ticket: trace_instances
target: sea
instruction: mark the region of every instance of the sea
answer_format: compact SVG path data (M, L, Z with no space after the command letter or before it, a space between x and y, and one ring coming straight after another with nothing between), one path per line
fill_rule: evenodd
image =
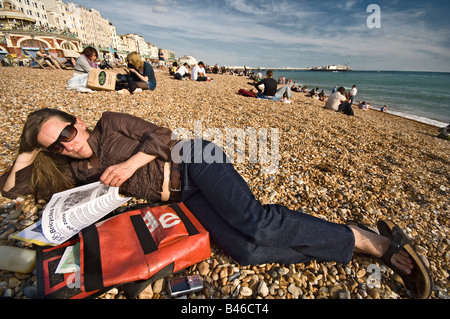
M387 105L388 113L407 118L439 127L444 127L450 124L450 73L428 72L390 71L362 71L340 72L321 72L283 69L274 71L273 78L277 80L281 76L294 81L299 85L304 85L310 89L318 87L329 96L333 88L343 86L349 91L354 84L358 91L354 104L363 101L370 103L372 109L379 110L382 106Z

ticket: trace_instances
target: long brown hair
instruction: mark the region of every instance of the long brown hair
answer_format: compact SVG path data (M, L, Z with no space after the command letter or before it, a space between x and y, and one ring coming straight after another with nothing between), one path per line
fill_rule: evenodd
M59 192L73 187L74 185L67 176L68 169L70 164L70 158L57 154L51 153L42 148L37 139L39 133L43 123L53 117L57 117L66 122L71 122L77 120L74 116L65 112L55 109L46 108L30 113L26 122L20 138L19 153L30 152L36 149L40 149L33 163L33 172L30 181L30 188L35 199L49 199L53 193Z

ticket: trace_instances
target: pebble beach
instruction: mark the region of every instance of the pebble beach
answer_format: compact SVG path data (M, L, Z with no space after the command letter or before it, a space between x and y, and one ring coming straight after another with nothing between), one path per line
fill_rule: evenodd
M268 129L277 129L279 133L279 166L274 170L268 170L258 161L237 161L234 164L238 172L245 178L256 197L264 204L281 204L336 223L359 222L375 230L378 219L388 219L397 223L414 242L417 250L429 268L434 284L432 299L448 299L450 286L450 141L438 138L438 128L433 126L373 110L367 111L354 108L355 116L351 117L325 109L323 102L306 97L304 93L295 93L290 103L274 102L237 95L239 89L250 89L249 79L241 76L211 74L212 82L177 81L164 70L155 70L158 85L155 91L145 91L131 95L120 95L113 91L96 91L92 93L81 93L66 89L67 82L72 76L72 70L46 70L21 67L0 68L0 105L1 109L0 138L0 173L5 172L15 159L20 135L29 112L46 107L57 108L80 117L92 129L104 111L124 112L141 117L160 126L192 132L201 125L203 133L218 132L225 136L227 129L234 128ZM211 243L212 254L210 258L187 269L184 274L201 274L204 284L203 290L189 295L188 299L410 299L400 278L379 260L365 255L356 254L349 264L343 265L332 262L314 262L293 265L269 264L250 266L240 265ZM27 248L31 248L31 244L12 239L12 235L39 220L45 202L36 203L29 197L12 200L0 196L0 244ZM0 270L0 296L18 299L35 298L36 273L22 274ZM157 281L145 289L137 298L143 299L169 299L168 277ZM381 274L379 286L368 285L370 265L376 265ZM97 298L104 299L120 299L124 296L119 286ZM131 203L143 203L143 199L132 199ZM205 139L215 139L206 134Z

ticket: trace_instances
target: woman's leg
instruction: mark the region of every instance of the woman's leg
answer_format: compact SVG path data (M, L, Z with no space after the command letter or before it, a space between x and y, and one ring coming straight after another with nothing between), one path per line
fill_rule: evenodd
M147 84L148 89L152 91L154 91L156 88L156 82L148 81Z
M292 92L290 87L286 85L286 89L285 96L287 99L291 99L292 97Z
M189 147L182 148L184 167L189 176L189 182L197 186L207 202L212 206L225 223L248 239L251 243L261 246L293 249L314 259L323 260L331 260L346 263L352 258L354 244L354 237L352 231L347 226L331 223L300 212L293 211L281 205L262 205L254 196L246 183L229 162L221 148L209 142L196 140L191 142Z
M269 247L258 245L252 242L251 239L243 235L235 229L231 227L209 203L201 192L197 192L184 202L185 204L200 222L209 232L211 240L228 255L242 265L255 265L270 262L275 262L283 264L302 263L310 261L315 258L305 255L300 252L288 247L284 248L276 247Z
M282 98L282 97L286 97L287 99L291 99L292 96L292 92L289 86L287 85L285 85L278 89L277 94L279 96Z

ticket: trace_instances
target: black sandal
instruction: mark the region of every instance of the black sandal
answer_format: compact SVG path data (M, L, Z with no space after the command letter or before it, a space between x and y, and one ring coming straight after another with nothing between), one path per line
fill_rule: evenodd
M415 249L409 239L397 225L390 221L381 220L376 224L381 235L390 238L391 242L388 249L381 258L384 263L401 277L405 285L406 289L410 292L412 297L418 299L427 299L430 297L432 290L432 280L428 270L418 255ZM393 255L398 253L403 249L409 254L414 266L410 275L404 273L393 265L392 264L391 259Z

